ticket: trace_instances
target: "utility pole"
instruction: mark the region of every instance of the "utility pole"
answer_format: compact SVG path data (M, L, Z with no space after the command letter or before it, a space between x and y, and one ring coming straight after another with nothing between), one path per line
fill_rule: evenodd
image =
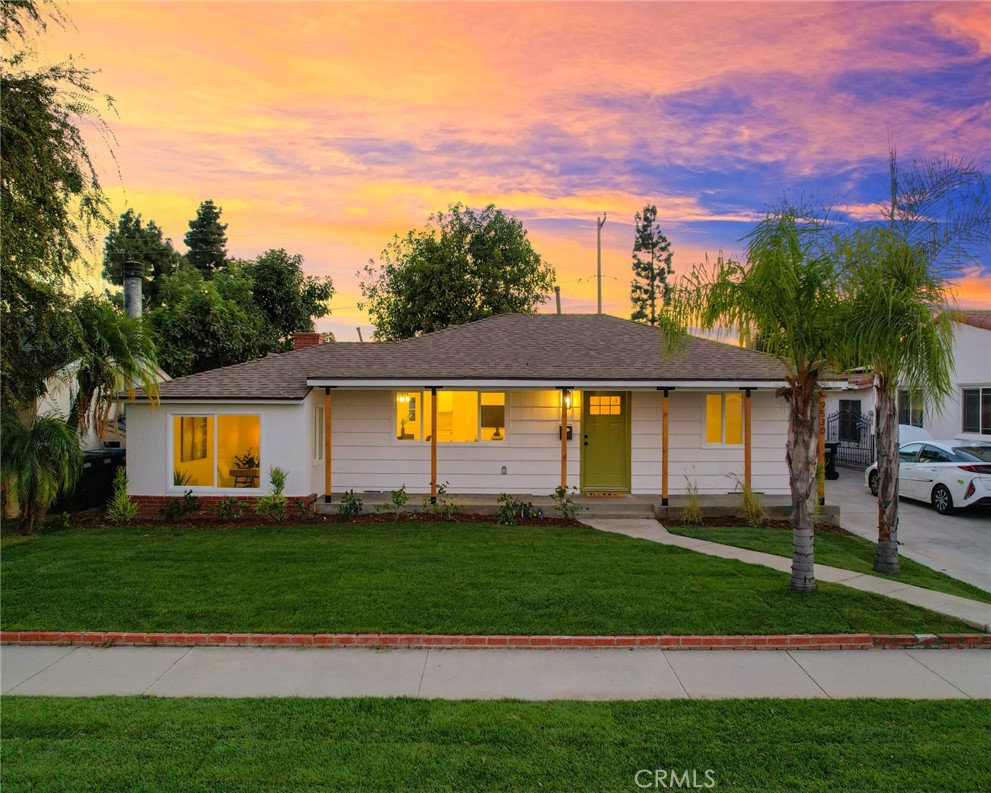
M603 215L597 219L597 276L598 298L597 302L598 310L598 314L602 314L602 278L601 255L601 231L602 227L606 221L606 213L604 211Z

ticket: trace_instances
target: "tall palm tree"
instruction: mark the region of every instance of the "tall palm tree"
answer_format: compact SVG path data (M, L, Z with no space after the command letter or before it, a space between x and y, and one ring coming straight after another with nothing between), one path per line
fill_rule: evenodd
M689 328L721 332L735 331L744 345L759 343L760 349L776 357L786 368L786 385L776 393L788 403L789 412L786 456L789 472L793 542L791 588L800 591L814 590L813 521L817 464L817 425L820 379L829 368L842 365L843 346L837 323L843 312L843 299L828 218L802 208L786 205L769 213L748 237L747 262L719 259L715 267L699 264L673 292L671 306L662 325L669 340Z
M141 387L154 400L158 394L158 370L154 340L142 321L124 314L107 299L87 294L75 303L73 310L79 329L78 359L73 363L75 384L72 388L68 424L84 433L91 429L101 438L105 436L112 407L123 390L133 399L136 388Z
M991 241L991 210L983 177L971 162L939 156L915 162L907 169L899 168L896 152L891 146L889 162L891 193L878 222L858 228L845 242L845 257L852 297L846 324L853 360L874 370L877 409L876 442L878 465L878 540L874 570L896 574L900 568L897 549L899 470L899 437L896 398L899 387L920 393L928 405L937 405L951 392L952 350L952 325L953 285L949 277Z
M21 528L30 533L38 530L48 509L60 490L73 488L82 471L82 458L77 433L60 418L53 416L33 416L25 423L12 412L4 411L0 420L2 431L0 438L0 478L7 498L20 506Z

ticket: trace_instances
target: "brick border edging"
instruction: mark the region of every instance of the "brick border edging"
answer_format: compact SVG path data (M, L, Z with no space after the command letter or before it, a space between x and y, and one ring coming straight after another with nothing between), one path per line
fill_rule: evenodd
M681 636L673 635L614 636L482 635L380 634L184 633L0 631L0 645L177 646L295 647L397 649L424 648L523 649L661 648L671 650L832 650L909 649L991 649L991 634L801 634L779 635Z

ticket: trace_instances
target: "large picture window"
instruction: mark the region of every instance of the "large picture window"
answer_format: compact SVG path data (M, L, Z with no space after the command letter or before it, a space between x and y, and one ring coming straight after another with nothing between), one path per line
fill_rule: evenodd
M173 416L172 429L172 485L178 487L255 488L259 486L260 466L260 415L188 415Z
M438 390L437 395L437 441L449 443L498 442L504 440L506 433L506 394L501 392L455 391ZM432 398L429 391L417 392L397 392L395 399L395 430L397 441L431 441L434 430L432 423Z
M707 394L705 402L705 443L714 444L739 445L743 443L743 395L739 393L727 393L723 394Z
M963 388L962 397L963 417L962 428L963 432L991 435L991 387Z

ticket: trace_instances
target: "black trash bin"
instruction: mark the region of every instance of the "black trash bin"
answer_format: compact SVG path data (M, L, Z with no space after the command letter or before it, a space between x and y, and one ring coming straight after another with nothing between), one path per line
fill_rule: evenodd
M835 480L839 478L839 474L836 467L839 443L825 443L825 477L829 480Z
M61 492L49 512L55 513L66 512L77 512L87 509L105 506L113 494L113 483L117 468L124 466L127 452L119 447L83 451L83 470L75 488L71 493Z

